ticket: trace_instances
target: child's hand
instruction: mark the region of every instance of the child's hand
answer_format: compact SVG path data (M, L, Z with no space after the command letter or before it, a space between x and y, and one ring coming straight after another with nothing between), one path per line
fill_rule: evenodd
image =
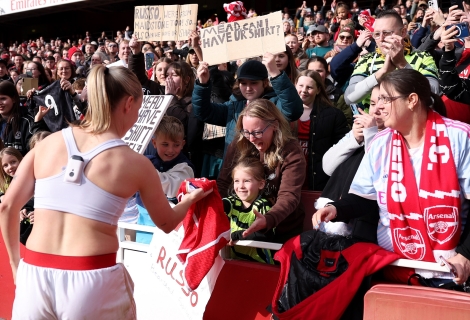
M243 233L243 237L246 237L252 233L253 233L260 230L265 229L267 224L265 216L261 214L255 209L253 209L253 213L255 214L256 218L252 225L246 230Z
M20 212L20 222L28 217L28 214L26 209L22 209Z
M34 224L34 211L32 211L28 213L28 217L30 220L30 224Z
M36 115L35 116L35 122L38 122L42 120L43 118L47 113L50 109L44 106L39 106L39 109Z

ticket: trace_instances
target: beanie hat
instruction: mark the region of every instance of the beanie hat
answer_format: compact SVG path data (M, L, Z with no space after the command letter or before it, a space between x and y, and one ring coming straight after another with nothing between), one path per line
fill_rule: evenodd
M338 35L344 32L345 33L349 33L354 39L355 37L355 30L353 25L349 24L346 25L342 27L344 28L341 28L338 34Z
M34 41L33 43L31 43L30 47L37 47L37 45Z
M76 48L78 47L72 46L68 51L68 52L67 56L69 60L70 60L72 56L75 52L80 51L80 49Z
M1 59L8 60L9 60L9 55L6 53L5 53L1 55Z
M237 79L243 79L256 81L259 80L263 80L268 78L268 73L266 67L260 62L256 60L249 60L244 63L238 68L237 73Z

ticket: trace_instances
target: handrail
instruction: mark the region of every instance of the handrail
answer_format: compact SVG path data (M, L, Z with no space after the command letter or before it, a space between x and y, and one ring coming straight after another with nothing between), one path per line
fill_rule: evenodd
M429 262L405 259L399 259L389 264L394 266L428 270L432 271L449 272L446 266L442 266L438 263ZM240 240L235 242L236 245L257 248L275 250L280 250L283 244L249 240ZM120 249L127 249L145 252L148 252L149 245L125 240L123 230L119 230L119 234L123 233L120 237ZM157 227L118 222L118 227L121 229L126 229L147 232L153 233Z

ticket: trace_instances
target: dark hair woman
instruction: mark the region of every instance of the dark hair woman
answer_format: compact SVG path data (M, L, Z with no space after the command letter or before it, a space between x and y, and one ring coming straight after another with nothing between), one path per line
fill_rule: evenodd
M303 103L304 110L303 114L297 122L297 129L299 141L306 157L307 163L306 177L303 189L321 191L325 186L328 181L329 177L323 170L322 165L323 155L346 134L349 130L345 116L341 111L333 106L325 90L323 80L317 72L309 70L303 70L295 80L295 85L298 93Z
M166 77L165 94L173 94L178 103L173 102L171 106L167 110L166 114L178 118L183 124L185 129L186 143L183 150L194 165L195 167L195 176L199 178L202 168L202 161L203 157L202 148L202 140L204 128L204 122L197 119L193 113L192 97L195 80L195 76L192 68L186 61L177 61L169 64L166 69L165 73Z
M10 146L19 150L24 156L29 150L29 141L36 129L33 117L29 115L26 108L20 106L20 98L15 86L10 81L2 81L0 84L0 136L6 147Z
M430 262L440 262L440 255L456 268L456 276L452 280L448 273L430 272L412 269L400 272L390 266L384 272L387 277L403 283L417 281L412 276L416 273L437 285L441 284L464 283L470 277L470 233L461 231L468 228L467 211L462 209L462 205L470 196L470 125L445 118L435 111L443 106L442 99L432 92L429 82L424 75L414 69L401 69L386 74L381 80L377 106L377 111L384 122L386 129L376 135L362 161L351 185L350 192L339 200L315 213L312 219L313 226L317 227L323 221L335 220L342 221L370 214L379 205L378 227L368 231L376 234L380 246L405 258Z

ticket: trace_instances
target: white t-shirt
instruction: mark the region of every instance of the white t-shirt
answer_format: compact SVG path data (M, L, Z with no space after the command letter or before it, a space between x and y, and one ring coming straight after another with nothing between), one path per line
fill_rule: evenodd
M390 158L390 143L393 133L391 129L386 129L376 135L364 157L360 165L353 181L349 192L371 200L376 200L378 204L380 217L377 233L378 243L380 246L390 251L394 251L391 237L389 213L387 210L387 188ZM464 205L465 199L470 199L470 126L463 123L445 118L443 118L446 124L456 169L461 191L460 196L462 203L462 208L460 215L462 231L466 223L468 212L466 205ZM420 182L421 167L423 156L423 145L417 150L409 150L411 162L418 186Z

